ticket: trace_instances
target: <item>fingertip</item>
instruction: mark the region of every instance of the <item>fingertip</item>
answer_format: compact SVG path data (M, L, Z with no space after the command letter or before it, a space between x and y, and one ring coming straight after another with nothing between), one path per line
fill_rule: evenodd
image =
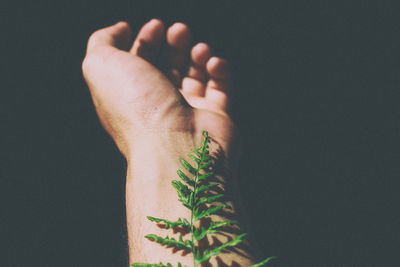
M211 57L208 61L206 67L208 72L210 76L219 79L225 79L229 78L230 74L229 70L229 66L226 60L223 59L218 57Z
M182 30L187 30L190 28L184 23L180 22L176 22L174 23L170 26L171 31L172 30L177 30L175 31Z
M144 24L141 28L130 50L130 52L147 60L152 61L158 53L164 38L164 25L162 21L158 19L152 19Z
M88 41L87 50L88 51L97 46L111 46L120 49L127 49L130 41L131 33L129 24L125 21L119 21L113 25L100 29L91 34Z
M167 43L173 47L176 47L181 48L187 45L190 41L191 37L189 28L186 24L179 22L177 22L168 28L167 33Z
M162 20L155 18L154 18L150 20L143 26L156 29L162 29L163 32L164 28L164 24Z
M118 22L109 28L111 28L114 30L110 30L110 34L111 34L116 38L123 36L126 37L126 36L130 37L131 35L131 29L129 23L125 21L120 21Z
M129 23L125 21L119 21L113 25L116 27L129 27Z
M164 24L163 21L157 18L153 18L151 19L150 19L148 23L155 24Z
M211 50L208 44L201 42L200 42L193 47L191 51L191 58L193 63L199 66L205 66L207 62L210 58L212 54L211 51Z

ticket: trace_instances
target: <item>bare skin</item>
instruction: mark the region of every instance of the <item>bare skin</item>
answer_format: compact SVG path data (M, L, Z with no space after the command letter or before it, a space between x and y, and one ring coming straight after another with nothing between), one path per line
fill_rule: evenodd
M176 193L170 182L176 178L176 170L180 168L178 157L184 157L193 148L199 145L202 130L207 130L213 141L211 150L222 153L227 168L232 170L236 156L236 134L235 127L228 114L229 98L229 73L227 63L223 59L213 56L209 46L202 42L191 47L189 29L184 23L176 23L166 30L161 21L153 19L143 26L133 42L131 42L131 29L125 21L94 32L88 40L87 53L82 65L83 73L89 87L97 113L103 126L111 136L128 163L126 186L126 203L130 262L164 263L169 262L174 265L179 261L188 266L193 266L192 255L167 249L145 239L144 235L151 233L163 236L172 234L145 219L147 215L174 220L180 217L190 218L189 211L178 202ZM218 258L210 261L211 266L248 266L254 263L249 247L245 246L237 251L224 253ZM234 195L227 203L233 206L230 216L240 221ZM225 242L238 233L232 233L218 237L218 242ZM233 178L223 174L220 178L227 185ZM217 241L215 237L209 240L210 246ZM226 218L218 216L219 221Z

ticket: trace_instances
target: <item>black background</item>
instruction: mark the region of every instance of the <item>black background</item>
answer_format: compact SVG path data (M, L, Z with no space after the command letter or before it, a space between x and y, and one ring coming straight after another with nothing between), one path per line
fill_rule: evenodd
M168 25L177 21L186 22L192 29L194 40L209 42L215 54L230 60L234 76L235 93L233 104L233 116L242 133L244 147L240 183L250 219L264 255L280 257L269 266L399 266L398 253L400 156L399 151L399 69L400 22L398 5L384 1L299 1L295 0L267 1L97 1L54 1L47 3L34 1L14 2L2 8L2 53L1 126L0 266L125 266L127 253L124 232L124 188L125 162L97 120L87 88L81 76L80 64L83 58L87 39L93 30L127 19L135 33L143 23L154 17L160 18Z

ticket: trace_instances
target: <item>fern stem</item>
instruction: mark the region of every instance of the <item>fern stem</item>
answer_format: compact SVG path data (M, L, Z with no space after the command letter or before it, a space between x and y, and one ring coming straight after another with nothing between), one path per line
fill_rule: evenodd
M202 142L200 157L200 162L197 163L197 168L195 174L195 181L193 191L193 196L191 206L192 204L191 215L190 227L191 233L191 240L193 245L192 250L194 267L197 267L198 265L196 258L198 251L196 248L194 238L194 212L196 207L197 191L198 191L199 173L201 169L201 166L204 160L205 154L207 154L207 146L209 141L208 137L208 133L205 131L203 131L204 139L203 144Z

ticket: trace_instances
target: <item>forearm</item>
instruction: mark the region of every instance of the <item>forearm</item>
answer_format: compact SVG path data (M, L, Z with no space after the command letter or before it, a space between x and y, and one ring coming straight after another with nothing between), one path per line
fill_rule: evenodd
M193 259L191 255L182 256L181 252L173 253L173 248L166 248L144 238L145 234L154 234L178 238L181 233L175 233L171 230L162 229L156 224L147 220L146 215L175 221L179 218L185 218L190 220L190 211L179 202L177 194L171 184L172 180L179 180L176 173L177 169L183 169L178 160L181 157L188 160L187 155L191 150L200 144L201 136L193 137L189 134L178 133L155 138L148 136L136 141L129 154L126 189L126 201L130 262L140 262L157 263L161 261L165 263L170 262L174 265L179 261L188 266L193 266ZM212 143L209 150L216 158L213 170L216 174L214 178L220 184L219 189L225 193L223 204L229 205L232 209L224 209L221 213L210 217L212 221L224 221L228 220L243 221L238 210L238 197L233 185L233 177L227 170L230 166L217 143ZM217 257L230 266L234 261L241 266L250 266L253 262L249 244L245 242L235 250L226 250ZM211 247L216 244L227 242L244 231L237 226L224 229L222 234L207 236L208 240L200 245ZM216 266L216 258L209 262ZM185 235L183 239L190 239L190 235Z

